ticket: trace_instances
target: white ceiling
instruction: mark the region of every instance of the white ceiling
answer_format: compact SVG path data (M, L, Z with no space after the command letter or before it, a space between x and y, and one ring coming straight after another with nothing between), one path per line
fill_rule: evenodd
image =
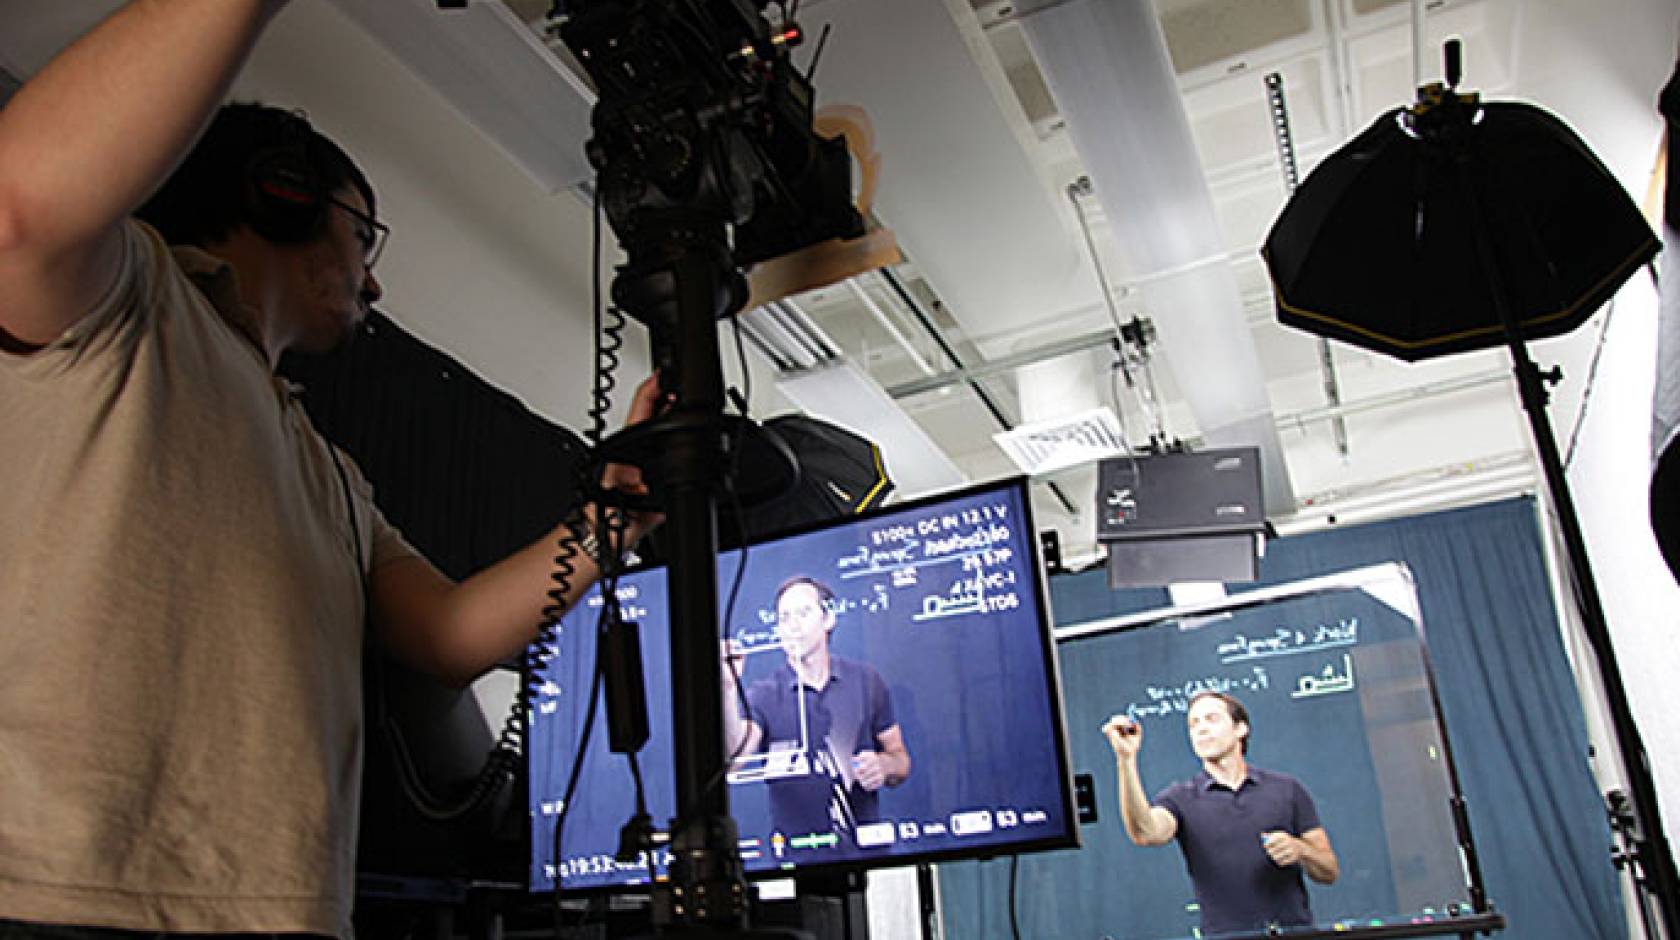
M1420 493L1435 506L1474 494L1530 486L1526 435L1496 352L1407 367L1342 347L1334 351L1343 402L1358 404L1417 396L1347 416L1345 458L1316 411L1326 405L1316 340L1275 325L1258 247L1285 197L1262 76L1282 73L1302 173L1381 112L1414 97L1414 9L1422 18L1424 76L1437 77L1440 42L1449 35L1465 39L1465 85L1491 97L1536 100L1570 121L1639 199L1661 135L1653 100L1674 64L1680 9L1670 0L1160 0L1155 3L1242 304L1246 335L1264 369L1265 397L1277 421L1302 525L1338 504L1345 519L1393 510L1401 494ZM591 276L588 209L563 187L577 176L576 148L544 157L555 139L579 149L588 134L576 107L531 108L546 95L578 94L575 80L507 88L415 69L415 56L459 57L406 35L411 23L441 18L429 0L296 0L271 28L238 86L239 94L304 107L369 168L397 235L382 266L389 312L561 422L582 424L587 356L577 330L587 321ZM859 104L871 115L884 168L875 210L910 257L898 272L969 368L1113 329L1066 186L1086 172L1011 0L803 0L799 16L811 36L833 25L815 77L820 104ZM795 299L850 360L887 388L951 369L950 360L873 275ZM958 382L896 401L971 480L1014 472L990 436L1001 428L968 385ZM71 35L115 4L107 0L44 5L30 0L0 0L0 68L27 75ZM1038 486L1040 511L1076 555L1089 551L1090 473L1074 469ZM1169 326L1174 310L1144 310L1135 259L1120 256L1097 199L1085 204L1121 319L1144 315ZM1154 368L1171 434L1191 440L1201 433L1180 389L1184 382L1219 382L1197 368L1195 350L1167 349ZM1566 426L1578 399L1595 325L1544 350L1566 365L1553 419ZM1108 353L1071 353L1048 368L1091 378L1073 405L1112 403ZM982 380L997 408L1013 421L1044 401L1007 369ZM749 348L756 408L766 414L786 406L767 360ZM540 17L547 0L475 0L476 11L523 23ZM531 124L540 149L523 153L497 121ZM1142 414L1128 404L1127 429L1141 442ZM558 62L528 33L524 54Z

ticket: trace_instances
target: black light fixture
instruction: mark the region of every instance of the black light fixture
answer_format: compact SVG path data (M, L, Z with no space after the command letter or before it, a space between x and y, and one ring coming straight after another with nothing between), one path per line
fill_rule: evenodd
M1258 446L1187 452L1158 453L1108 458L1099 462L1097 492L1097 538L1107 549L1110 588L1158 586L1191 581L1243 582L1255 580L1264 542L1265 525Z
M1281 323L1408 361L1506 345L1565 543L1577 605L1599 669L1631 794L1645 836L1635 849L1662 908L1667 935L1680 935L1680 881L1661 821L1653 779L1615 658L1606 618L1546 410L1548 379L1528 353L1527 341L1568 332L1585 322L1638 269L1652 260L1660 246L1632 200L1588 148L1559 118L1531 104L1481 102L1477 94L1456 92L1461 72L1457 40L1446 46L1446 83L1423 87L1414 106L1393 109L1317 167L1290 199L1271 231L1264 249Z

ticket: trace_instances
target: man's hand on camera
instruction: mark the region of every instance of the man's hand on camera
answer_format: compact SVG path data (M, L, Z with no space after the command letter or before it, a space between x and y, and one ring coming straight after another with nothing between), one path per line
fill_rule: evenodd
M625 423L626 427L642 423L658 415L668 404L659 391L657 376L650 376L641 382L635 391ZM634 497L646 497L649 493L640 469L629 464L610 463L605 468L601 481L603 489ZM628 545L634 545L643 536L661 523L664 518L663 514L650 510L628 511L626 539Z

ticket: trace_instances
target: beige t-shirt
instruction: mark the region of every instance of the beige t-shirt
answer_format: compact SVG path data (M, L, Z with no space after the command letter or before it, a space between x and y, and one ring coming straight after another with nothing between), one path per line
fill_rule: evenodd
M167 248L154 230L128 224L123 271L106 299L58 340L30 356L0 354L0 918L166 931L301 932L349 935L362 742L360 683L363 595L353 531L370 568L414 552L374 507L362 475L343 457L358 521L352 527L338 467L286 384L272 375L256 345L231 323L244 318L230 270L200 251Z

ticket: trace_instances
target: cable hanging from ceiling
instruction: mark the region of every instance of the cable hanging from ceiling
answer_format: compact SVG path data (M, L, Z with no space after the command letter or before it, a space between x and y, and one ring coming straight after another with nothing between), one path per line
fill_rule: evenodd
M1094 185L1088 176L1082 176L1067 186L1066 192L1075 212L1099 285L1104 308L1112 321L1115 332L1111 344L1115 357L1110 369L1119 373L1126 388L1131 391L1149 426L1149 450L1166 450L1169 441L1164 414L1152 369L1153 347L1156 333L1152 322L1146 318L1135 317L1129 322L1122 321L1114 296L1114 292L1101 259L1082 200L1094 194ZM1110 389L1123 435L1125 431L1124 407L1116 390Z

